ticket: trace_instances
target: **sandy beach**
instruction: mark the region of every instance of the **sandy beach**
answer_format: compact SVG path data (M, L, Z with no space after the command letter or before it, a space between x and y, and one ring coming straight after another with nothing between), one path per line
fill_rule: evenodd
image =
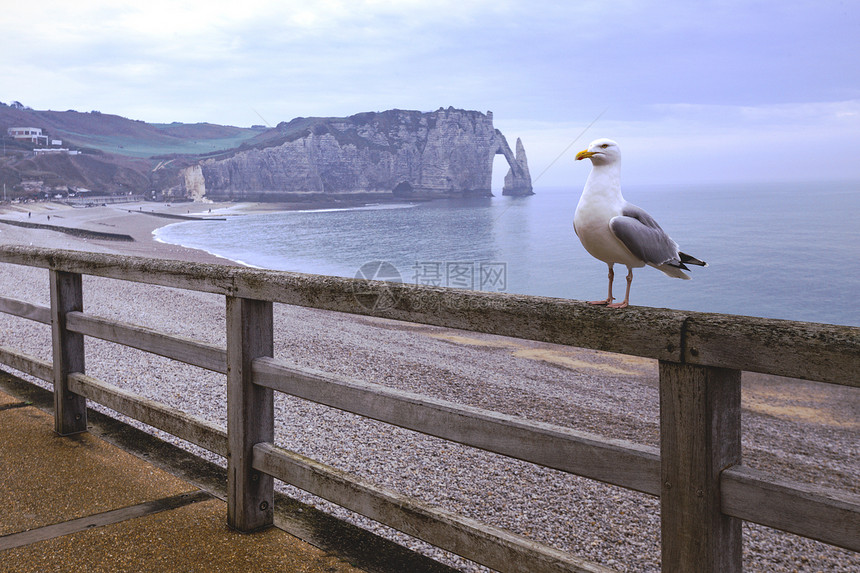
M226 260L199 250L186 248L159 242L153 239L152 232L158 228L181 221L158 216L160 214L201 218L233 216L237 213L252 212L262 208L256 204L154 203L123 203L105 206L75 208L61 203L47 202L10 205L0 205L0 244L23 244L45 247L58 247L68 249L213 263L228 264ZM31 224L72 228L104 233L124 234L132 237L134 241L119 241L88 239L45 229L27 229L2 223L3 219Z
M659 415L657 365L654 361L555 345L280 305L275 305L276 356L349 377L656 447ZM659 571L659 505L654 498L452 444L293 399L278 397L276 440L282 445L427 502L502 527L622 571ZM744 375L744 463L784 475L790 479L860 493L860 398L856 389L757 375ZM224 264L234 264L206 252L160 243L151 238L154 229L177 221L152 214L210 217L236 216L268 207L250 204L148 203L79 208L52 203L0 206L0 244L18 244ZM224 377L102 341L87 339L87 374L223 425L226 414ZM224 344L224 297L85 276L84 305L87 312L217 344ZM744 563L747 571L860 571L859 555L748 523L744 527ZM45 326L0 313L0 343L48 360L51 354L50 333ZM47 305L47 271L0 263L0 295ZM287 487L289 493L469 572L483 569ZM5 225L6 220L129 235L133 241L86 238L52 230ZM223 463L221 459L186 445L199 454Z

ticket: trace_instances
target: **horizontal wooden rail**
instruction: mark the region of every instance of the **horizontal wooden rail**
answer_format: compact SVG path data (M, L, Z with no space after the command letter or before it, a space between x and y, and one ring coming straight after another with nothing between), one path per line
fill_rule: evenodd
M51 362L42 360L25 353L18 352L7 347L0 346L0 363L5 364L14 369L48 382L53 382L53 366Z
M66 315L67 328L72 331L141 350L223 374L227 372L226 349L185 337L170 335L148 328L97 317L80 312L71 312Z
M860 552L860 499L850 494L792 482L739 465L722 472L722 507L726 514ZM226 455L226 433L223 427L114 387L86 375L74 374L70 377L70 389L128 416L174 435L220 455ZM53 373L51 363L0 346L0 362L46 381L52 381ZM281 365L269 364L262 358L254 367L261 376L260 381L282 391L281 384L272 383L272 379L282 376ZM648 493L659 494L648 487L636 488L613 479L606 481ZM551 464L542 464L573 473L581 473L574 468ZM297 392L289 392L313 400ZM317 380L311 373L308 380ZM534 459L526 459L535 463L542 463Z
M185 337L171 335L148 328L102 318L82 312L71 312L66 315L67 327L71 331L145 351L220 373L226 373L226 350L222 347L201 342ZM50 308L10 298L0 297L0 312L24 318L45 324L51 324Z
M117 412L174 435L222 456L227 456L226 430L207 420L191 415L106 383L90 376L73 372L69 377L69 389L76 393L110 408ZM0 363L45 381L52 382L54 373L52 363L0 346Z
M227 436L226 429L200 417L191 415L83 374L73 372L69 377L69 389L78 394L110 408L117 412L169 433L222 456L227 456ZM45 381L52 382L54 373L50 362L0 346L0 363Z
M270 358L259 358L253 361L254 383L295 396L363 416L466 445L650 494L660 496L660 457L656 449L626 441L606 438L583 432L432 398L379 385L342 380L335 376Z
M228 266L18 246L0 246L0 262L12 263L239 297L380 317L595 349L674 362L738 369L860 387L860 328L770 319L634 307L613 313L578 301L407 284L388 283ZM392 304L376 304L382 295Z
M228 456L227 435L226 429L209 421L127 391L94 378L80 373L69 374L69 389L77 394L97 402L120 413L180 438L224 457Z
M722 510L725 514L855 551L860 552L860 496L817 486L788 481L753 468L738 466L723 471L721 477Z
M346 508L437 546L454 552L476 562L501 571L529 573L588 572L607 572L611 570L520 536L425 504L416 500L377 486L359 477L330 467L296 453L279 448L268 442L254 445L252 466L256 469Z
M855 551L860 551L860 496L811 485L788 481L764 472L743 466L737 466L723 471L721 477L722 510L728 515L817 540ZM227 456L227 436L224 428L206 420L163 405L82 374L71 374L69 386L71 390L123 414L223 456ZM0 362L50 382L53 374L50 363L0 346Z
M0 262L58 270L73 273L158 285L219 294L225 294L233 290L233 267L180 261L134 257L88 252L9 245L0 245Z
M0 297L0 311L12 315L35 321L44 324L50 324L51 320L50 315L50 307L32 304L12 298Z

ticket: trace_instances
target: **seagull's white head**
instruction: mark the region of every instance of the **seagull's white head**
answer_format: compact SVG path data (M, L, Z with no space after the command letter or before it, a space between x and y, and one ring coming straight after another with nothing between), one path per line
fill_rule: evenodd
M621 158L620 149L617 143L611 139L601 138L590 143L587 149L580 152L576 155L576 160L586 159L587 158L591 160L593 165L603 165L618 162Z

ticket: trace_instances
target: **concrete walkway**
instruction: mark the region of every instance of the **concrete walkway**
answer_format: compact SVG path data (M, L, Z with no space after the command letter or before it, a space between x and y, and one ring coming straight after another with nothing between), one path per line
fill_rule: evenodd
M339 558L314 547L275 527L257 534L240 534L226 527L226 504L212 495L89 433L64 438L54 434L52 417L33 406L0 391L0 512L0 572L58 572L65 571L132 572L153 571L211 572L288 571L340 573L360 571Z

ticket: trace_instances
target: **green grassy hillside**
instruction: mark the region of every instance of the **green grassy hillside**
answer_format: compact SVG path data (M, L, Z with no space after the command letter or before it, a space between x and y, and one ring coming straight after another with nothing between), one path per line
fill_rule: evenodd
M4 137L0 160L0 184L5 184L12 196L33 196L37 191L43 194L68 187L80 187L107 193L144 193L155 189L174 188L181 182L180 169L204 156L210 156L215 153L227 153L241 145L265 139L268 131L276 134L278 130L266 130L217 125L207 123L187 124L180 123L152 124L115 115L96 112L34 110L18 105L1 104L0 109L0 136ZM62 140L62 147L79 151L80 155L34 155L32 149L37 146L28 141L17 141L5 136L9 127L38 127L51 140Z
M115 115L93 112L83 113L71 110L63 112L20 109L9 106L0 106L0 134L4 135L8 127L39 127L52 139L62 139L64 147L90 148L113 154L137 158L175 154L199 155L237 147L246 141L260 135L260 130L204 123L194 124L152 124Z

